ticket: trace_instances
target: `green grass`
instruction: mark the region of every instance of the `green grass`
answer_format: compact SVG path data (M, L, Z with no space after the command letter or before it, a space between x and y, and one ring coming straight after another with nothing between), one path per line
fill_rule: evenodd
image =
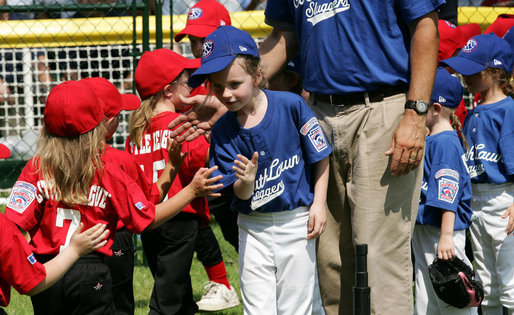
M153 285L153 280L148 267L142 266L136 266L134 274L134 279L135 315L148 314L148 307ZM239 296L238 265L238 256L232 246L223 239L219 226L214 222L212 226L221 247L230 283L236 290ZM194 297L197 302L204 293L203 285L208 279L204 269L199 260L195 256L191 271L191 275ZM10 315L21 314L19 315L33 314L32 307L29 297L20 295L13 289L11 293L11 301L9 306L4 310ZM200 313L198 314L236 315L243 314L242 306L238 306L224 311ZM139 252L139 261L143 260L142 259ZM0 208L0 213L4 210Z

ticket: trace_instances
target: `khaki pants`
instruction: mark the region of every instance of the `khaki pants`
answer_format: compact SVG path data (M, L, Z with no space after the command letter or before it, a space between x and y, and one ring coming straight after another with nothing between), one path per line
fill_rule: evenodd
M405 94L399 94L384 99L382 102L370 103L366 98L366 104L350 106L333 106L328 103L316 101L313 96L309 102L334 149L330 159L330 175L327 199L328 209L328 220L326 230L319 239L318 254L318 270L323 304L327 314L353 314L353 300L352 289L355 280L355 267L354 244L368 244L368 273L371 290L371 314L400 315L413 313L411 248L410 243L418 207L422 174L422 166L399 179L390 175L390 157L384 154L390 145L393 134L403 116L405 99Z

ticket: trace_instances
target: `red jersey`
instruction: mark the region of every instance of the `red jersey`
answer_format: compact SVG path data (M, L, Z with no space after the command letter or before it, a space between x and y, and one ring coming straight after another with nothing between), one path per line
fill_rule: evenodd
M155 204L159 202L159 193L158 189L156 185L149 182L146 176L141 168L137 163L133 156L128 152L116 149L106 144L105 149L105 154L101 157L105 161L111 162L119 166L142 190L145 194L146 198ZM119 219L117 226L118 231L124 226L122 221Z
M12 286L21 294L25 294L41 283L46 276L46 272L44 266L35 259L29 245L24 237L19 231L17 227L0 213L0 306L8 306L10 298L10 287Z
M155 183L161 174L168 160L168 153L167 149L169 132L168 124L180 114L169 111L158 114L152 118L149 130L145 131L143 135L141 148L139 148L128 138L126 144L126 150L131 153L144 171L148 179ZM190 142L183 142L182 151L188 153L175 179L172 184L168 193L168 197L172 197L190 183L198 169L206 166L207 155L209 144L204 137L200 137ZM202 220L209 222L210 215L205 197L197 197L188 205L181 212L193 213L199 215Z
M105 163L101 183L97 174L90 189L88 204L84 205L68 206L51 198L53 193L46 184L41 175L36 171L39 167L39 159L32 158L26 165L12 189L7 205L5 214L8 218L30 234L32 248L35 254L57 255L61 250L67 246L73 233L82 221L85 230L99 223L105 223L110 231L107 244L96 251L108 255L112 255L111 248L115 234L117 221L121 219L126 227L133 233L141 233L155 218L155 205L148 200L139 186L123 171L112 163Z

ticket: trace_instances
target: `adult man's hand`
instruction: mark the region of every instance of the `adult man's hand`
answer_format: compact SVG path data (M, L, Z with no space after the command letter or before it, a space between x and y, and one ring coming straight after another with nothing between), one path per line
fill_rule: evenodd
M426 116L420 116L413 110L407 109L394 134L391 145L385 154L392 157L391 165L390 169L391 175L398 177L408 174L412 170L419 166L423 158L425 142L425 136L426 132L425 125Z
M182 103L186 105L191 105L192 108L178 117L169 124L167 128L171 129L170 137L179 142L187 141L191 141L211 130L215 123L228 109L213 95L194 95L196 96L186 98L179 96Z

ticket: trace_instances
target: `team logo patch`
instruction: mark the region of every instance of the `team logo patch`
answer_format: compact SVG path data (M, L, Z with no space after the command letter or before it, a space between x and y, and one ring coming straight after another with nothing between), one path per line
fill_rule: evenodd
M142 210L145 206L142 202L137 202L135 205L135 206L138 210Z
M459 186L458 182L445 178L443 178L439 180L439 188L438 199L449 203L453 203L455 200L458 192Z
M475 39L471 38L466 44L462 50L462 51L466 53L470 53L477 49L477 45L478 47L477 42Z
M19 181L15 183L15 184L11 192L7 206L8 207L18 212L19 213L23 213L34 200L36 198L37 190L35 186L27 182Z
M213 51L214 45L214 41L210 40L205 40L202 49L202 54L201 58L203 59L209 56Z
M33 253L31 254L27 257L27 259L31 265L34 265L37 261Z
M309 121L302 126L300 130L300 133L305 136L306 134L307 136L308 131L316 125L318 125L318 122L316 118L314 117L312 117Z
M201 17L203 13L202 9L197 7L193 7L195 8L191 8L188 14L188 20L195 20Z
M313 128L309 131L308 136L310 140L317 152L320 152L327 148L328 145L320 125L319 124Z
M458 182L459 178L459 173L456 171L452 169L440 169L435 175L435 179L439 179L441 177L445 176L449 176L455 178Z

